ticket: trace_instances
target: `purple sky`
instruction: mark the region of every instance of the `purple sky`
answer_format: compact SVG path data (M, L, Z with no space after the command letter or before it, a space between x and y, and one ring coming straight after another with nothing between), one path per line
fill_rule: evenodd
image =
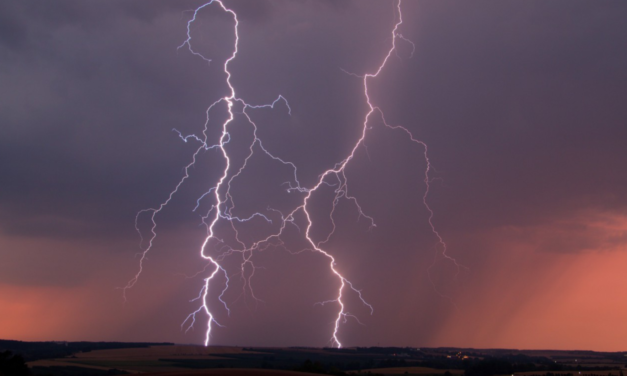
M335 215L337 230L325 248L337 259L337 266L374 308L373 315L349 293L346 304L364 325L350 319L339 331L344 345L455 346L625 350L627 304L623 296L627 288L627 105L627 2L562 0L550 1L409 1L402 4L404 22L399 32L416 46L401 42L380 76L369 82L372 98L392 125L402 125L429 146L432 184L428 200L435 213L434 224L448 245L448 252L466 267L457 275L454 265L439 257L422 198L425 191L423 150L373 117L365 141L346 170L351 193L378 225L372 229L350 201L340 200ZM201 11L191 30L194 48L213 61L209 64L182 47L193 10L204 3L196 1L26 1L0 3L0 316L0 338L27 340L97 340L203 342L204 322L185 334L178 325L198 306L192 300L210 269L190 279L206 266L197 254L206 232L200 218L212 205L206 200L195 213L196 199L217 182L225 163L217 151L205 151L171 204L156 216L158 234L142 275L124 303L120 289L136 272L140 248L134 222L137 211L160 205L179 181L198 144L183 142L172 130L201 135L209 104L228 94L222 66L233 50L233 20L214 5ZM291 116L284 105L252 112L265 147L275 155L296 164L302 186L312 186L321 173L346 157L359 137L367 108L361 80L345 72L361 75L375 71L390 47L395 1L224 1L240 18L240 53L230 66L238 96L251 104L270 103L280 94L290 100ZM338 284L321 255L309 252L293 255L272 246L253 255L257 269L251 283L260 303L243 293L236 256L225 263L234 280L226 296L232 315L216 307L217 318L225 327L214 330L212 344L328 346L338 305L314 303L332 299ZM301 196L284 192L291 171L258 152L232 187L239 216L274 209L290 211ZM313 201L314 237L324 238L330 229L331 188ZM244 121L235 122L229 147L235 159L242 159L252 133ZM261 221L240 228L246 242L269 231ZM211 114L208 135L217 142L224 109ZM301 250L303 241L294 230L283 239L293 252ZM139 226L147 236L149 220L143 216Z

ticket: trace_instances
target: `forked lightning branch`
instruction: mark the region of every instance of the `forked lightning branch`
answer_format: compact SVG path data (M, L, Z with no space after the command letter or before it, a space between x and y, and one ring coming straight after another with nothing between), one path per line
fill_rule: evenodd
M257 132L259 126L255 120L255 111L262 109L279 111L273 107L282 101L291 114L288 99L276 92L276 101L266 104L252 104L238 96L236 88L232 83L230 65L238 56L240 36L238 15L220 0L213 0L195 9L191 18L187 23L187 37L178 48L210 63L212 58L203 55L195 48L192 28L200 12L209 7L217 7L232 18L234 42L231 54L221 67L229 90L224 96L208 106L206 121L201 135L178 135L186 142L196 142L198 146L184 170L184 174L164 201L156 207L142 210L137 214L136 227L141 236L138 221L145 216L149 218L151 226L140 259L137 273L124 288L124 296L139 281L148 255L153 247L157 234L157 216L171 201L190 176L191 170L202 152L211 149L216 150L223 160L224 167L214 185L208 188L198 201L211 201L210 209L202 218L207 230L207 236L199 247L199 257L207 263L206 274L195 301L200 304L183 322L182 327L188 329L202 321L205 326L205 345L209 345L213 329L221 325L216 319L214 313L218 310L229 312L229 303L225 298L231 276L239 274L245 279L244 293L256 299L253 288L256 253L276 243L282 243L282 237L289 226L299 227L308 247L293 252L309 251L318 254L328 262L328 267L337 284L336 294L321 304L333 304L337 307L333 325L329 328L330 344L342 348L341 327L346 321L355 317L350 313L346 297L351 293L374 314L374 309L367 301L367 291L362 291L343 275L342 267L324 246L336 230L334 214L339 201L346 200L355 206L361 216L375 226L374 219L363 210L358 198L350 194L346 168L354 162L356 152L364 143L372 119L378 117L390 131L403 133L407 138L423 151L426 167L424 171L424 183L426 187L422 200L428 212L431 229L438 241L436 257L443 257L459 268L459 264L447 253L446 244L433 224L434 213L427 201L429 190L431 165L427 153L427 145L418 139L404 126L388 124L381 109L371 99L369 85L371 80L378 77L392 55L396 53L397 43L412 43L400 34L403 23L401 0L395 2L395 22L390 32L389 47L381 53L381 60L372 71L355 75L363 81L363 99L367 105L367 110L364 114L361 134L343 160L339 160L320 175L313 186L304 186L299 180L299 171L297 165L276 155L265 147ZM269 207L266 213L258 212L244 218L233 215L233 209L238 199L231 189L232 184L248 167L249 161L261 152L277 164L288 167L292 172L286 178L289 184L276 189L285 189L300 197L299 202L289 211L283 212ZM245 157L241 163L236 163L225 146L232 140L231 128L236 119L250 124L252 131L252 140L244 151ZM325 187L333 187L332 208L330 217L318 219L312 215L312 195ZM276 225L274 231L247 243L241 240L242 222L260 219ZM312 235L312 225L320 220L331 221L331 231L319 240ZM218 125L210 121L211 115L219 106L229 114L225 121ZM226 242L219 237L216 229L226 223L236 241ZM223 260L234 257L240 258L239 270L227 270ZM209 140L209 127L220 126L221 132L217 140ZM215 64L210 64L208 69L214 69ZM254 272L245 273L245 267Z

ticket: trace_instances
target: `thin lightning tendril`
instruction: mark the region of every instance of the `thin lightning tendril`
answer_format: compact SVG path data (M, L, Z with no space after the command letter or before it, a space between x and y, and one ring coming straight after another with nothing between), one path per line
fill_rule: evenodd
M459 272L460 264L447 253L447 245L433 223L434 213L427 201L430 188L430 164L427 145L413 136L409 130L402 126L388 124L380 108L372 103L368 85L370 80L378 77L393 54L397 54L397 41L403 41L411 45L413 56L415 44L400 34L399 29L402 24L401 0L396 1L397 20L391 32L391 45L385 57L374 73L368 73L362 76L346 72L363 80L364 97L369 109L364 118L361 135L346 158L321 174L313 188L303 187L298 178L298 170L295 164L274 155L266 149L257 134L257 126L250 114L250 110L274 109L277 104L284 103L290 115L292 111L286 98L280 95L270 104L252 105L239 98L231 81L230 63L237 57L239 45L239 21L236 13L225 6L222 0L212 0L193 11L193 16L187 23L187 38L177 49L187 48L190 53L210 63L211 61L192 47L191 27L202 9L215 3L233 18L235 39L231 56L226 60L223 67L229 92L228 96L219 99L207 108L205 125L202 136L190 135L184 136L179 130L174 130L184 142L193 141L200 143L189 164L185 166L183 176L164 202L157 207L139 211L134 222L143 246L143 240L138 222L141 215L150 214L150 236L140 255L138 272L123 289L124 300L128 290L137 283L157 234L155 216L167 206L179 189L189 177L189 171L202 151L215 150L221 154L226 164L218 182L199 198L193 212L199 208L202 200L211 198L213 203L202 220L207 230L207 235L200 248L200 255L213 270L204 282L199 294L192 302L201 301L200 308L189 314L180 327L186 331L193 328L198 314L204 313L208 318L204 344L209 345L213 324L222 327L209 307L209 294L212 281L219 275L224 275L225 282L218 299L229 315L230 310L224 296L229 287L230 277L220 262L237 253L241 258L241 269L239 273L244 283L242 294L249 294L257 303L262 301L255 296L251 282L257 268L252 261L254 253L272 247L286 248L281 238L288 225L292 225L302 232L301 228L296 222L296 215L305 215L304 237L309 245L306 249L290 253L296 254L305 251L319 253L329 261L329 269L339 282L335 298L317 303L321 305L336 304L339 308L335 317L330 344L339 348L343 346L339 338L340 326L351 318L362 324L355 315L348 312L344 298L349 293L353 293L373 314L374 310L361 293L339 270L335 258L322 247L330 240L336 229L334 214L340 200L345 199L353 203L359 215L369 221L371 228L376 226L373 218L364 212L356 197L349 194L346 169L360 147L367 147L364 143L371 117L378 113L387 129L403 131L410 141L423 147L426 164L424 179L426 186L422 201L429 214L428 222L437 240L436 255L429 269L429 273L440 255L453 263ZM256 150L292 170L292 180L284 183L287 187L287 191L304 194L301 204L286 214L268 207L269 214L255 213L244 219L233 215L235 204L231 191L231 185L243 172ZM333 187L335 192L329 217L332 227L327 236L317 242L312 238L311 231L314 221L309 210L312 195L323 187ZM248 147L249 151L240 167L232 166L232 160L225 147L231 139L228 129L237 115L242 115L252 127L253 140ZM258 217L269 223L279 223L277 231L247 246L240 238L236 223L246 222ZM222 132L217 144L208 144L209 114L216 106L226 104L228 117L222 125ZM233 248L217 237L215 231L216 225L221 219L229 222L239 248ZM215 255L209 255L208 248L211 241L222 244ZM233 107L236 103L242 106L241 112L236 112ZM251 272L246 274L245 267L250 267Z

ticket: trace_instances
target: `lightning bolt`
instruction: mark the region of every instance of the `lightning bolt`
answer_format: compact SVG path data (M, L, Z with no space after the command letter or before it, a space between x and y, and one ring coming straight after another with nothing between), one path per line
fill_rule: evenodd
M436 256L429 270L434 266L439 255L450 261L459 269L461 265L447 253L447 245L433 223L434 213L428 203L431 165L426 144L418 139L404 126L388 124L381 109L374 104L370 97L369 82L379 76L393 54L398 54L396 44L400 41L410 44L414 53L415 45L398 31L403 23L400 0L395 1L395 23L391 33L391 45L381 62L373 72L362 75L351 74L363 80L363 94L369 110L364 117L361 135L345 158L320 174L312 187L301 186L297 166L293 163L276 156L266 149L257 134L258 126L253 120L252 111L274 109L277 104L283 103L291 115L291 109L286 98L280 94L272 103L257 105L250 104L239 98L231 81L232 75L228 65L237 57L239 45L239 22L236 12L226 7L222 0L212 0L193 10L193 16L187 23L187 38L177 49L186 48L192 54L211 64L211 61L193 48L191 28L201 10L215 4L233 19L234 44L232 53L222 66L229 93L210 105L206 111L206 119L202 136L192 135L184 136L178 130L174 130L184 142L198 142L199 146L193 154L190 162L185 166L183 175L165 201L156 207L142 210L137 214L135 224L140 236L143 249L139 256L139 270L123 289L125 300L127 291L137 283L157 234L155 218L172 199L190 175L190 170L195 164L200 153L207 150L217 150L221 155L225 164L218 181L198 199L194 211L200 207L201 200L211 198L212 206L202 218L208 233L200 248L200 256L212 270L205 279L198 295L192 302L200 301L200 306L185 319L181 325L186 331L193 327L199 314L207 315L207 324L204 344L209 345L213 325L223 326L216 321L214 311L210 308L209 293L218 275L223 275L226 281L222 287L218 299L226 312L231 313L223 296L229 288L230 276L221 263L228 257L235 255L241 257L241 268L239 273L244 281L244 292L258 301L251 284L256 268L253 262L254 253L272 247L283 247L282 235L287 227L291 225L301 229L297 222L297 215L304 216L304 238L309 246L294 253L308 251L317 253L328 260L329 269L338 281L336 297L316 304L336 304L338 308L329 342L338 348L343 347L339 337L341 325L351 318L359 320L347 310L346 295L353 294L373 313L374 309L365 299L361 292L342 273L334 257L324 247L336 230L334 216L337 205L342 199L352 202L361 217L369 221L371 228L376 226L373 218L365 213L357 199L349 193L346 170L360 147L366 147L364 143L371 118L378 115L388 129L405 133L408 139L423 149L426 166L424 173L425 190L422 201L429 214L428 222L438 242ZM231 192L231 185L242 173L255 153L262 153L278 163L291 169L292 173L291 181L286 182L287 191L302 195L302 201L288 213L268 207L268 213L255 213L245 218L234 216L235 201ZM314 222L310 211L312 195L324 187L333 187L335 192L329 217L332 227L322 240L315 240L310 233ZM231 141L229 129L236 117L240 117L252 127L252 141L248 147L248 153L241 164L236 167L225 146ZM278 223L276 231L247 245L240 239L238 224L259 218L271 224ZM210 113L218 106L226 106L227 118L221 125L222 132L217 142L210 144L207 134L210 123ZM216 226L221 221L226 221L234 234L236 245L228 244L216 235ZM151 224L150 235L145 246L138 223L140 216L148 215ZM253 271L246 274L245 267Z

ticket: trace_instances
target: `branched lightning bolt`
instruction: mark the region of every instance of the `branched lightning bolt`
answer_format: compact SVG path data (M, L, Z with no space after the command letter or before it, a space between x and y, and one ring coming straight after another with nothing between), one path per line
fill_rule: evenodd
M447 252L446 244L433 223L434 213L427 201L430 187L429 173L431 166L427 153L427 145L413 136L406 127L389 125L385 120L383 113L371 100L369 89L369 81L379 76L393 53L397 53L397 41L403 41L412 45L412 56L416 46L398 31L402 23L401 0L396 1L397 19L391 33L391 45L382 61L375 71L358 77L363 80L364 95L368 110L364 117L361 135L345 158L322 173L312 187L303 187L298 178L298 170L295 164L276 156L266 149L257 134L258 128L251 115L251 111L275 108L278 103L284 103L290 115L291 109L286 98L280 95L270 104L252 105L239 98L231 81L232 74L228 65L237 57L239 44L239 21L236 13L225 6L222 0L213 0L193 10L193 16L187 23L187 38L177 49L187 47L190 53L208 62L212 62L192 47L191 28L201 10L215 3L233 19L235 39L231 56L225 62L223 68L229 93L210 105L206 111L206 121L202 136L191 135L185 136L174 130L184 142L194 141L200 144L192 156L191 162L185 167L183 176L164 202L157 207L140 211L136 218L136 227L141 236L138 224L140 215L149 214L151 223L149 240L140 255L138 272L124 287L124 294L136 284L143 270L144 264L157 236L155 216L169 203L189 176L189 172L201 151L213 149L220 153L225 163L224 169L215 185L198 198L194 211L198 209L202 200L211 199L213 203L207 213L202 218L207 230L207 235L200 248L200 255L213 270L205 279L199 294L192 302L201 301L199 308L188 316L180 326L187 331L195 325L197 315L203 313L207 316L207 326L204 345L209 345L213 324L220 326L210 308L209 293L216 276L223 275L226 280L218 298L226 312L230 313L228 305L223 298L229 287L229 275L221 263L225 258L235 255L241 256L241 269L239 273L244 281L244 292L258 301L251 284L256 268L253 262L254 253L272 247L284 247L281 237L289 224L301 229L296 220L296 215L305 215L304 236L308 244L307 248L293 253L308 251L319 253L328 260L330 272L338 279L337 294L334 298L317 304L337 304L338 308L330 341L333 346L342 347L339 337L340 326L350 318L358 319L347 310L345 299L346 294L353 293L373 314L373 307L366 301L361 292L341 273L334 257L323 248L336 231L334 216L339 200L345 199L353 203L359 215L369 221L371 227L376 226L373 218L364 212L356 197L349 194L346 170L360 146L364 147L370 119L377 113L387 128L404 132L410 140L423 148L427 166L424 173L426 189L422 198L429 215L428 219L432 232L437 238L439 247L438 254L453 262L459 269L460 265ZM302 202L287 214L269 207L267 214L255 213L245 218L234 216L235 201L231 193L231 184L240 176L255 153L261 153L292 170L292 179L284 183L287 187L287 191L302 195ZM335 192L329 217L332 227L327 236L320 240L315 240L310 233L314 222L309 209L312 195L323 187L333 187ZM231 139L228 128L237 116L241 116L252 128L253 139L248 148L248 153L239 167L235 166L225 146ZM240 239L237 224L259 218L277 226L276 231L248 245ZM228 116L221 126L222 132L217 144L209 144L207 134L212 110L220 105L226 105ZM235 236L236 246L228 245L216 235L216 226L221 220L229 222ZM243 107L239 113L233 108L236 103ZM247 276L244 269L247 265L252 271ZM215 249L209 246L215 243Z

